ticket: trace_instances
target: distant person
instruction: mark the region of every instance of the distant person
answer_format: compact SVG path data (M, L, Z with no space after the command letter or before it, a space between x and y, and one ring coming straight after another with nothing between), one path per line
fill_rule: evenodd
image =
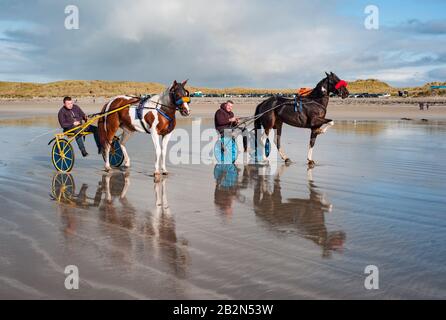
M71 97L65 97L63 100L63 105L58 113L58 119L59 123L63 130L65 132L74 128L81 125L83 121L87 121L87 117L86 115L79 106L74 104ZM98 153L100 153L101 149L99 140L98 127L90 125L83 131L88 132L92 132L98 149ZM76 138L76 141L81 152L83 157L89 156L87 152L84 145L83 136L79 134ZM78 132L82 129L80 128L73 131L74 134Z
M220 105L220 108L216 111L214 119L215 128L223 138L225 131L229 129L233 131L237 126L240 122L239 118L235 117L234 113L232 112L234 103L230 99ZM248 151L247 150L247 138L244 134L243 139L244 152ZM242 128L242 132L245 133L246 129Z
M429 110L429 103L426 103L425 107L426 105L426 110Z
M420 110L424 110L424 103L420 102L419 104L419 108Z

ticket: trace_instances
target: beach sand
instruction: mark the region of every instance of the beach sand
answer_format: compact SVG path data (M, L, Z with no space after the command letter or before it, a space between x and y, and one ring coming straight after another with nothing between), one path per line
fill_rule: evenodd
M0 299L313 299L359 299L446 299L446 248L445 200L446 180L446 124L444 107L434 106L428 111L418 111L415 106L339 105L329 106L329 116L335 119L335 125L317 139L314 155L317 165L310 171L305 164L309 130L284 127L283 146L293 162L289 167L278 161L266 166L216 164L212 154L202 155L206 163L194 164L168 162L169 176L155 184L152 177L154 153L151 138L144 134L137 134L127 143L132 165L130 169L104 172L102 158L92 152L88 158L82 158L75 145L75 167L70 174L57 173L51 164L49 140L59 130L56 119L57 104L21 102L2 104L0 126ZM193 103L193 119L179 121L177 131L191 132L191 120L203 115L201 130L212 128L212 115L220 100L212 104ZM368 290L364 288L365 267L372 264L379 268L379 290ZM79 290L66 290L64 269L69 265L77 265L80 277ZM242 115L251 115L255 103L236 103L236 112ZM79 103L89 112L97 112L100 104ZM89 151L95 150L92 139L87 137L86 144ZM183 151L187 159L192 159L196 150ZM394 121L402 117L413 118L413 121Z
M402 118L407 118L417 120L423 119L436 120L446 120L446 103L443 103L443 99L435 98L401 99L349 99L343 100L335 98L330 100L327 113L327 117L335 120L398 120ZM12 100L6 100L0 100L0 119L51 115L56 114L61 106L61 99ZM212 117L214 113L222 102L227 100L223 98L193 98L191 106L194 117ZM255 108L262 100L257 98L231 98L235 103L234 111L239 116L249 116L254 114ZM94 104L92 98L80 98L77 103L88 113L98 113L107 100L103 98L97 98ZM430 101L431 105L429 110L420 111L417 102Z

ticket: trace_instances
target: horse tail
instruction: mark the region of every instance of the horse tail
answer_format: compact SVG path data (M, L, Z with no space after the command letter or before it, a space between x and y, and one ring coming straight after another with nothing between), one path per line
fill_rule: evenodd
M271 97L263 101L258 105L257 106L255 112L255 116L259 115L263 112L267 111L267 108L264 106L267 106L271 101L275 99L275 97ZM256 117L254 124L255 129L261 129L262 125L262 119L263 115Z
M98 119L98 126L99 140L101 148L102 152L103 151L108 142L107 139L107 129L105 125L105 119L106 115ZM108 104L107 104L105 105L104 105L101 111L101 113L104 113L106 108Z

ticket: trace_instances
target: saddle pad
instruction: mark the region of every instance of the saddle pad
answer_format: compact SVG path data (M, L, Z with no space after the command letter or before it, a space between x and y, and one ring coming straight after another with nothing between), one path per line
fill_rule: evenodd
M297 94L300 96L305 96L309 95L312 91L314 89L310 88L300 88L297 90Z

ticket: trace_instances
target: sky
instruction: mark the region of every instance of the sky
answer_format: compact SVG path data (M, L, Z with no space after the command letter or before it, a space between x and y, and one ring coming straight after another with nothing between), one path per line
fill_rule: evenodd
M314 0L310 1L290 0L228 0L224 1L188 0L126 0L69 0L0 0L0 81L47 82L62 80L102 80L158 82L168 84L174 80L190 79L189 83L194 86L215 87L292 88L313 85L323 77L325 71L333 71L341 78L349 80L375 78L396 86L414 86L433 81L446 81L446 0L413 1L409 0ZM65 27L65 7L75 5L79 11L79 29L70 30ZM377 29L366 29L364 22L370 14L364 11L369 4L379 8L379 24Z

